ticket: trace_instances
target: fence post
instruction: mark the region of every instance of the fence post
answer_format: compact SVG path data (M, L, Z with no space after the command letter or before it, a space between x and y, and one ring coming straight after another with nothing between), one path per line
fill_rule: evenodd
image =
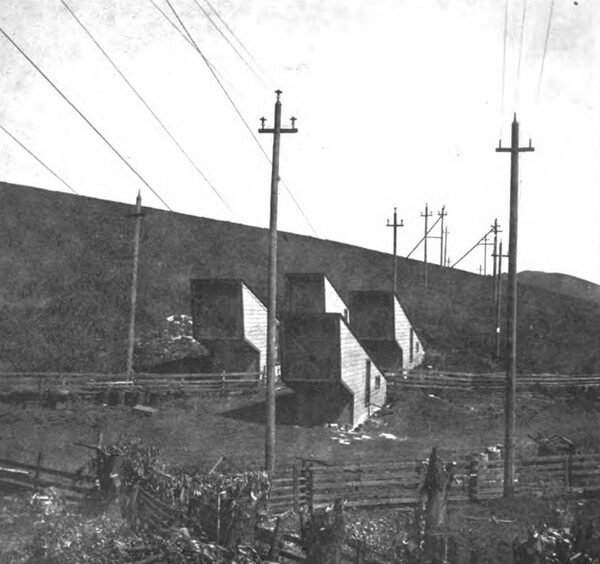
M293 508L296 513L299 509L299 475L298 466L296 462L295 462L292 468L293 476Z
M312 467L309 462L305 467L306 477L306 501L310 512L312 515L314 508L314 475Z
M34 476L34 488L37 490L39 487L39 482L42 462L43 460L43 452L39 450L37 458L36 467L36 468Z
M566 493L570 492L572 481L572 454L568 454L564 460L564 478Z
M470 501L478 501L478 492L479 470L479 465L480 459L479 455L473 454L471 457L468 468L469 470L468 493Z
M365 541L361 539L358 539L356 545L356 553L355 564L365 564Z
M268 555L267 557L269 561L278 561L280 550L280 544L279 540L280 534L279 535L281 517L278 517L276 521L275 525L271 539L271 543Z

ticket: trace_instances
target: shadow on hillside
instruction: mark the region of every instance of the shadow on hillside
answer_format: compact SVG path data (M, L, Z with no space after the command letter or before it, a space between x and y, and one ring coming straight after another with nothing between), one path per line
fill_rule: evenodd
M301 425L302 423L297 414L296 398L294 392L287 392L277 395L276 406L276 425ZM219 415L230 418L252 423L265 424L265 402L263 401L220 413Z

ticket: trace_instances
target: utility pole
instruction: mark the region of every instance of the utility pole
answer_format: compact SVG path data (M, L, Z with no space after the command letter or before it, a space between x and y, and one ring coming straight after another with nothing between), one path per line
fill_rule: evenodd
M446 227L444 233L444 264L447 268L448 267L450 263L450 261L447 255L447 250L448 236L449 230L448 232L448 227Z
M508 257L508 254L502 254L502 241L499 242L499 253L494 256L498 263L495 300L496 306L495 342L495 354L497 359L500 358L501 334L501 311L502 289L502 282L501 278L502 274L502 259Z
M130 313L128 337L128 345L126 370L127 378L131 381L133 373L133 359L134 351L135 329L136 308L137 298L137 287L139 254L141 223L142 218L144 214L141 207L141 195L139 191L136 200L136 210L127 216L135 218L134 245L133 266L131 290Z
M273 148L270 205L268 286L267 342L266 377L266 425L265 448L265 470L272 473L275 468L275 427L276 405L275 384L276 376L275 372L277 339L276 312L277 284L277 221L280 137L281 133L298 133L295 126L296 118L291 118L292 128L281 128L281 104L280 100L281 90L276 90L276 97L273 128L265 128L266 118L261 117L261 127L257 132L273 134Z
M493 253L492 255L494 259L493 265L494 293L494 300L496 304L497 298L497 286L498 282L497 275L497 266L498 244L498 233L502 231L499 228L497 217L491 227L494 235L493 244Z
M492 242L488 242L488 238L489 232L484 238L483 242L479 243L484 247L483 266L483 275L487 277L487 247L492 246ZM492 228L493 230L493 225Z
M509 233L509 265L508 278L507 333L508 346L507 355L506 395L505 418L504 486L504 497L511 497L514 493L514 439L516 423L515 403L516 393L516 363L517 341L517 251L518 229L518 208L519 152L534 151L530 139L528 147L519 148L519 127L515 112L512 124L511 148L502 148L500 141L496 152L510 152L511 156L510 179L510 210Z
M440 266L444 266L444 217L447 216L447 212L445 210L445 204L442 208L441 212L438 212L438 216L441 218L440 241Z
M428 229L428 218L432 216L432 213L428 211L428 205L426 202L425 209L425 214L421 213L421 217L424 217L424 278L424 287L427 288L428 286L427 259L427 251Z
M397 219L397 209L398 208L394 207L393 224L388 219L386 225L393 228L393 293L395 297L397 290L397 227L404 227L402 218L398 224Z

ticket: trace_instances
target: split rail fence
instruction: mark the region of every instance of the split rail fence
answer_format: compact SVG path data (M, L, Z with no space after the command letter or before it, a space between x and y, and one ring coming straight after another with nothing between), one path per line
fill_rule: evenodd
M35 464L19 462L0 458L0 489L15 490L25 490L34 492L44 488L55 487L61 491L67 501L78 502L89 496L96 490L95 485L96 480L94 476L81 473L43 467L43 457L40 453Z
M464 391L482 391L486 392L505 391L505 373L483 373L479 374L467 373L427 371L429 372L412 372L406 376L387 374L386 378L388 387L400 389L444 389ZM534 391L538 389L560 390L570 388L600 388L600 375L580 375L572 376L552 374L518 374L516 378L517 391Z
M84 396L92 396L103 391L111 390L133 391L162 394L175 393L249 393L258 392L262 386L261 374L257 372L199 374L172 374L136 373L130 380L123 374L43 372L30 372L22 373L15 372L11 373L0 373L0 394L33 392L41 395L51 390Z

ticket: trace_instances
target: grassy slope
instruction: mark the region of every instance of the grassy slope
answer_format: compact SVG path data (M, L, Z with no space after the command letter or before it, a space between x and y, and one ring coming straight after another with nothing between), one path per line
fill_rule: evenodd
M0 254L2 273L0 281L0 335L3 345L0 369L79 370L122 370L125 364L133 221L126 217L131 208L122 204L0 183ZM137 322L140 334L148 334L169 314L190 313L189 280L193 277L243 277L262 299L266 297L267 233L264 229L149 209L143 225ZM447 364L458 364L464 368L493 368L493 313L491 279L456 270L445 270L430 265L430 290L421 288L422 267L418 261L399 259L400 299L428 350L438 352ZM523 284L520 294L520 368L524 370L577 372L600 371L600 305ZM384 253L310 237L281 233L279 249L280 271L324 271L344 296L348 290L389 288L391 284L390 257Z
M519 273L519 281L523 283L547 289L551 291L600 303L600 286L589 281L576 277L560 273L550 273L535 271L524 271Z

